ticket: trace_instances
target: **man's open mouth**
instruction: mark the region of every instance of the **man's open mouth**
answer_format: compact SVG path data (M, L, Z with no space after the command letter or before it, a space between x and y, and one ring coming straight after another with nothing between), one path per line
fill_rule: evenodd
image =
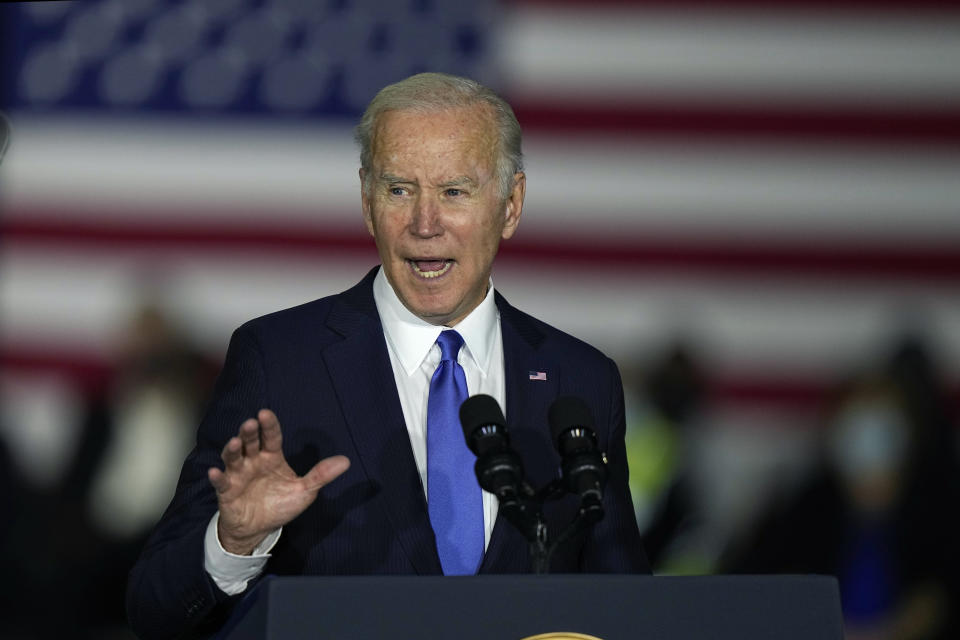
M431 279L440 277L447 273L455 262L451 259L429 258L423 259L408 259L408 263L415 274L422 278Z

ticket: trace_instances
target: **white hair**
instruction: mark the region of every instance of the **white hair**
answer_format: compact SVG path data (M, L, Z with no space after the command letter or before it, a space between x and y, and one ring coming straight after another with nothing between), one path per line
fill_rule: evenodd
M509 104L492 90L470 79L441 73L421 73L384 87L370 102L355 130L354 137L360 147L360 162L365 174L369 175L372 168L373 154L372 146L374 133L379 117L388 111L413 110L425 112L468 107L483 104L490 106L497 129L499 142L496 168L501 198L507 198L512 188L512 177L523 169L520 126ZM365 178L363 188L368 193L368 182Z

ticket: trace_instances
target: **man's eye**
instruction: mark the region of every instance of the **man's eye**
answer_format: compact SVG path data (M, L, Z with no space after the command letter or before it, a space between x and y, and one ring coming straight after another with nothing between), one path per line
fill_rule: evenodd
M455 188L450 188L445 191L448 196L455 197L459 196L463 194L463 191L459 189Z
M390 187L389 192L391 195L398 196L404 195L405 191L402 187Z

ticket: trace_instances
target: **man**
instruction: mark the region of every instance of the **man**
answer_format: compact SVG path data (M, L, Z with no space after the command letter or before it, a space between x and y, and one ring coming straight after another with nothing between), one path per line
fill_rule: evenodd
M552 558L552 571L647 572L627 486L622 385L615 364L593 348L514 309L491 287L490 274L500 240L512 237L520 220L525 191L518 125L510 107L493 92L469 80L438 74L421 74L385 88L371 102L358 128L363 216L383 263L349 291L251 321L234 333L211 406L199 430L197 447L186 460L175 497L130 575L128 611L133 628L145 638L202 634L218 627L237 598L262 574L424 574L517 573L530 571L526 540L497 514L496 498L479 490L459 426L453 438L442 426L441 398L453 407L468 394L489 393L504 406L513 444L523 457L529 481L539 487L554 477L559 463L545 423L549 406L559 394L580 395L594 411L601 446L609 456L610 478L605 497L606 517L594 529L560 548ZM551 502L544 512L554 533L567 524L578 510L576 498Z

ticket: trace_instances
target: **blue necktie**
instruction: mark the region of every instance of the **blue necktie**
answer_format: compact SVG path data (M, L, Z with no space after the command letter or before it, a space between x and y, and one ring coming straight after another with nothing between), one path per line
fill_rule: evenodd
M464 371L456 360L464 340L455 330L444 330L436 340L441 350L441 361L433 375L428 395L427 424L428 510L435 534L440 561L445 575L474 575L479 567L483 555L484 533L481 491L474 472L475 457L466 445L459 419L459 407L468 396Z

